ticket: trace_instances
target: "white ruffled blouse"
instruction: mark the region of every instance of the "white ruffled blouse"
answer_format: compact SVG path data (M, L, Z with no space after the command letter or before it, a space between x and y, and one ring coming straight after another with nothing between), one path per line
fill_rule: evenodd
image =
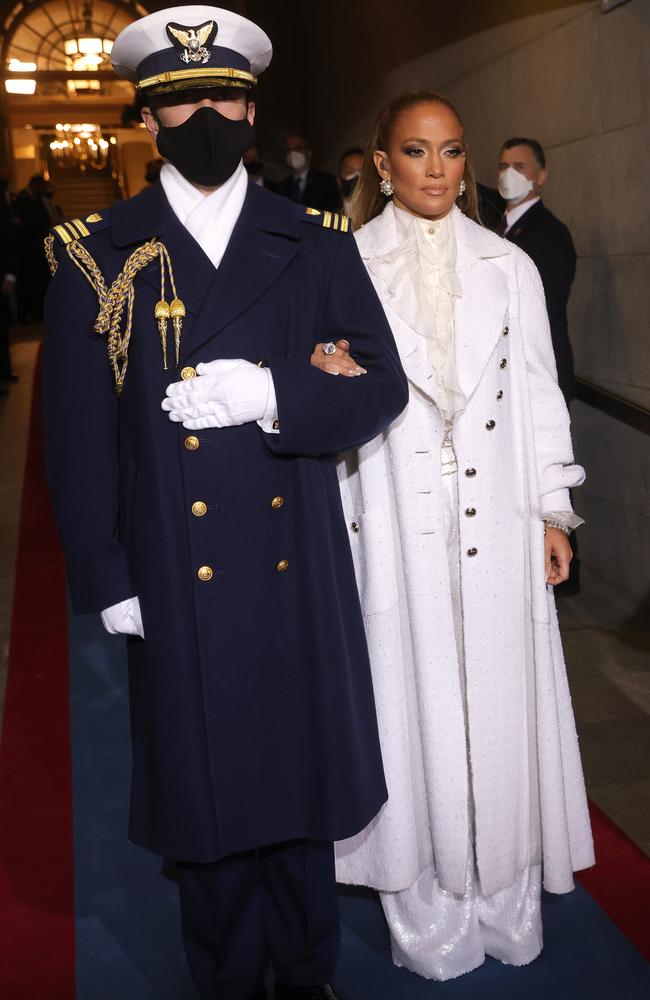
M436 381L437 390L435 396L444 418L450 421L466 407L467 400L460 387L457 377L454 326L455 300L462 295L462 287L456 271L456 244L452 215L454 210L441 220L431 221L411 214L394 206L395 215L400 241L387 255L370 259L368 267L387 284L391 298L391 308L407 322L412 329L427 340L428 356Z

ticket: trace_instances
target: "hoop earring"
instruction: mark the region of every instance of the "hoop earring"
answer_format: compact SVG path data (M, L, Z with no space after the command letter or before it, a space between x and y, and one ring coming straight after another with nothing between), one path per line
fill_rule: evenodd
M389 179L382 179L379 185L381 193L388 197L392 196L394 191L394 187L392 181Z
M459 190L459 196L461 196L465 193L466 189L466 183L464 178L463 178L460 183Z

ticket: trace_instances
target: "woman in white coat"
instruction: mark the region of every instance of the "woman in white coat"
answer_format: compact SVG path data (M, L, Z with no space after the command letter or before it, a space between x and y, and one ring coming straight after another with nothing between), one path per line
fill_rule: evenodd
M356 241L390 322L410 385L410 405L383 435L340 460L340 483L367 632L389 796L386 806L363 833L338 845L338 880L378 888L390 930L394 962L431 979L449 979L478 967L488 954L514 966L532 962L542 948L540 887L559 894L573 889L573 871L593 865L593 849L581 766L552 589L567 577L571 551L566 534L581 522L572 512L568 490L583 482L583 470L574 464L566 405L558 387L542 285L534 265L520 249L476 224L476 186L459 116L447 100L424 91L397 99L379 116L355 196ZM334 375L360 374L353 361L354 343L318 346L311 361Z

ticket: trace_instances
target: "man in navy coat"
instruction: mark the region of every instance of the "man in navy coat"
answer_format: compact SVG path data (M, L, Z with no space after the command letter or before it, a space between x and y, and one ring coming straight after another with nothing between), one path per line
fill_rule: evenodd
M386 799L366 646L335 467L335 453L376 437L407 404L407 385L386 320L358 255L345 217L297 206L248 182L240 156L252 143L253 104L247 91L271 59L271 44L262 30L232 12L210 7L182 7L153 14L127 27L113 46L113 66L140 89L144 120L168 161L157 184L130 200L54 228L45 248L54 274L47 302L45 357L46 454L48 474L66 556L75 612L100 612L109 631L128 634L133 754L130 836L135 843L178 862L184 941L193 978L201 997L241 1000L266 996L262 985L269 959L275 969L277 998L334 998L330 985L339 939L332 842L356 834L372 819ZM314 343L348 339L360 364L358 377L331 378L309 364Z

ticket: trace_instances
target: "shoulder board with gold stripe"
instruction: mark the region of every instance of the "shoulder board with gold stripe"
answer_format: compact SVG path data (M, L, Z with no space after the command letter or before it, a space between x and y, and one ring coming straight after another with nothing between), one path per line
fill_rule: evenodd
M83 239L109 226L108 212L92 213L84 218L76 218L56 225L50 230L56 240L65 245L75 240Z
M317 225L322 228L348 234L351 230L351 225L349 217L345 215L329 211L323 211L308 207L307 206L302 217L302 221Z

